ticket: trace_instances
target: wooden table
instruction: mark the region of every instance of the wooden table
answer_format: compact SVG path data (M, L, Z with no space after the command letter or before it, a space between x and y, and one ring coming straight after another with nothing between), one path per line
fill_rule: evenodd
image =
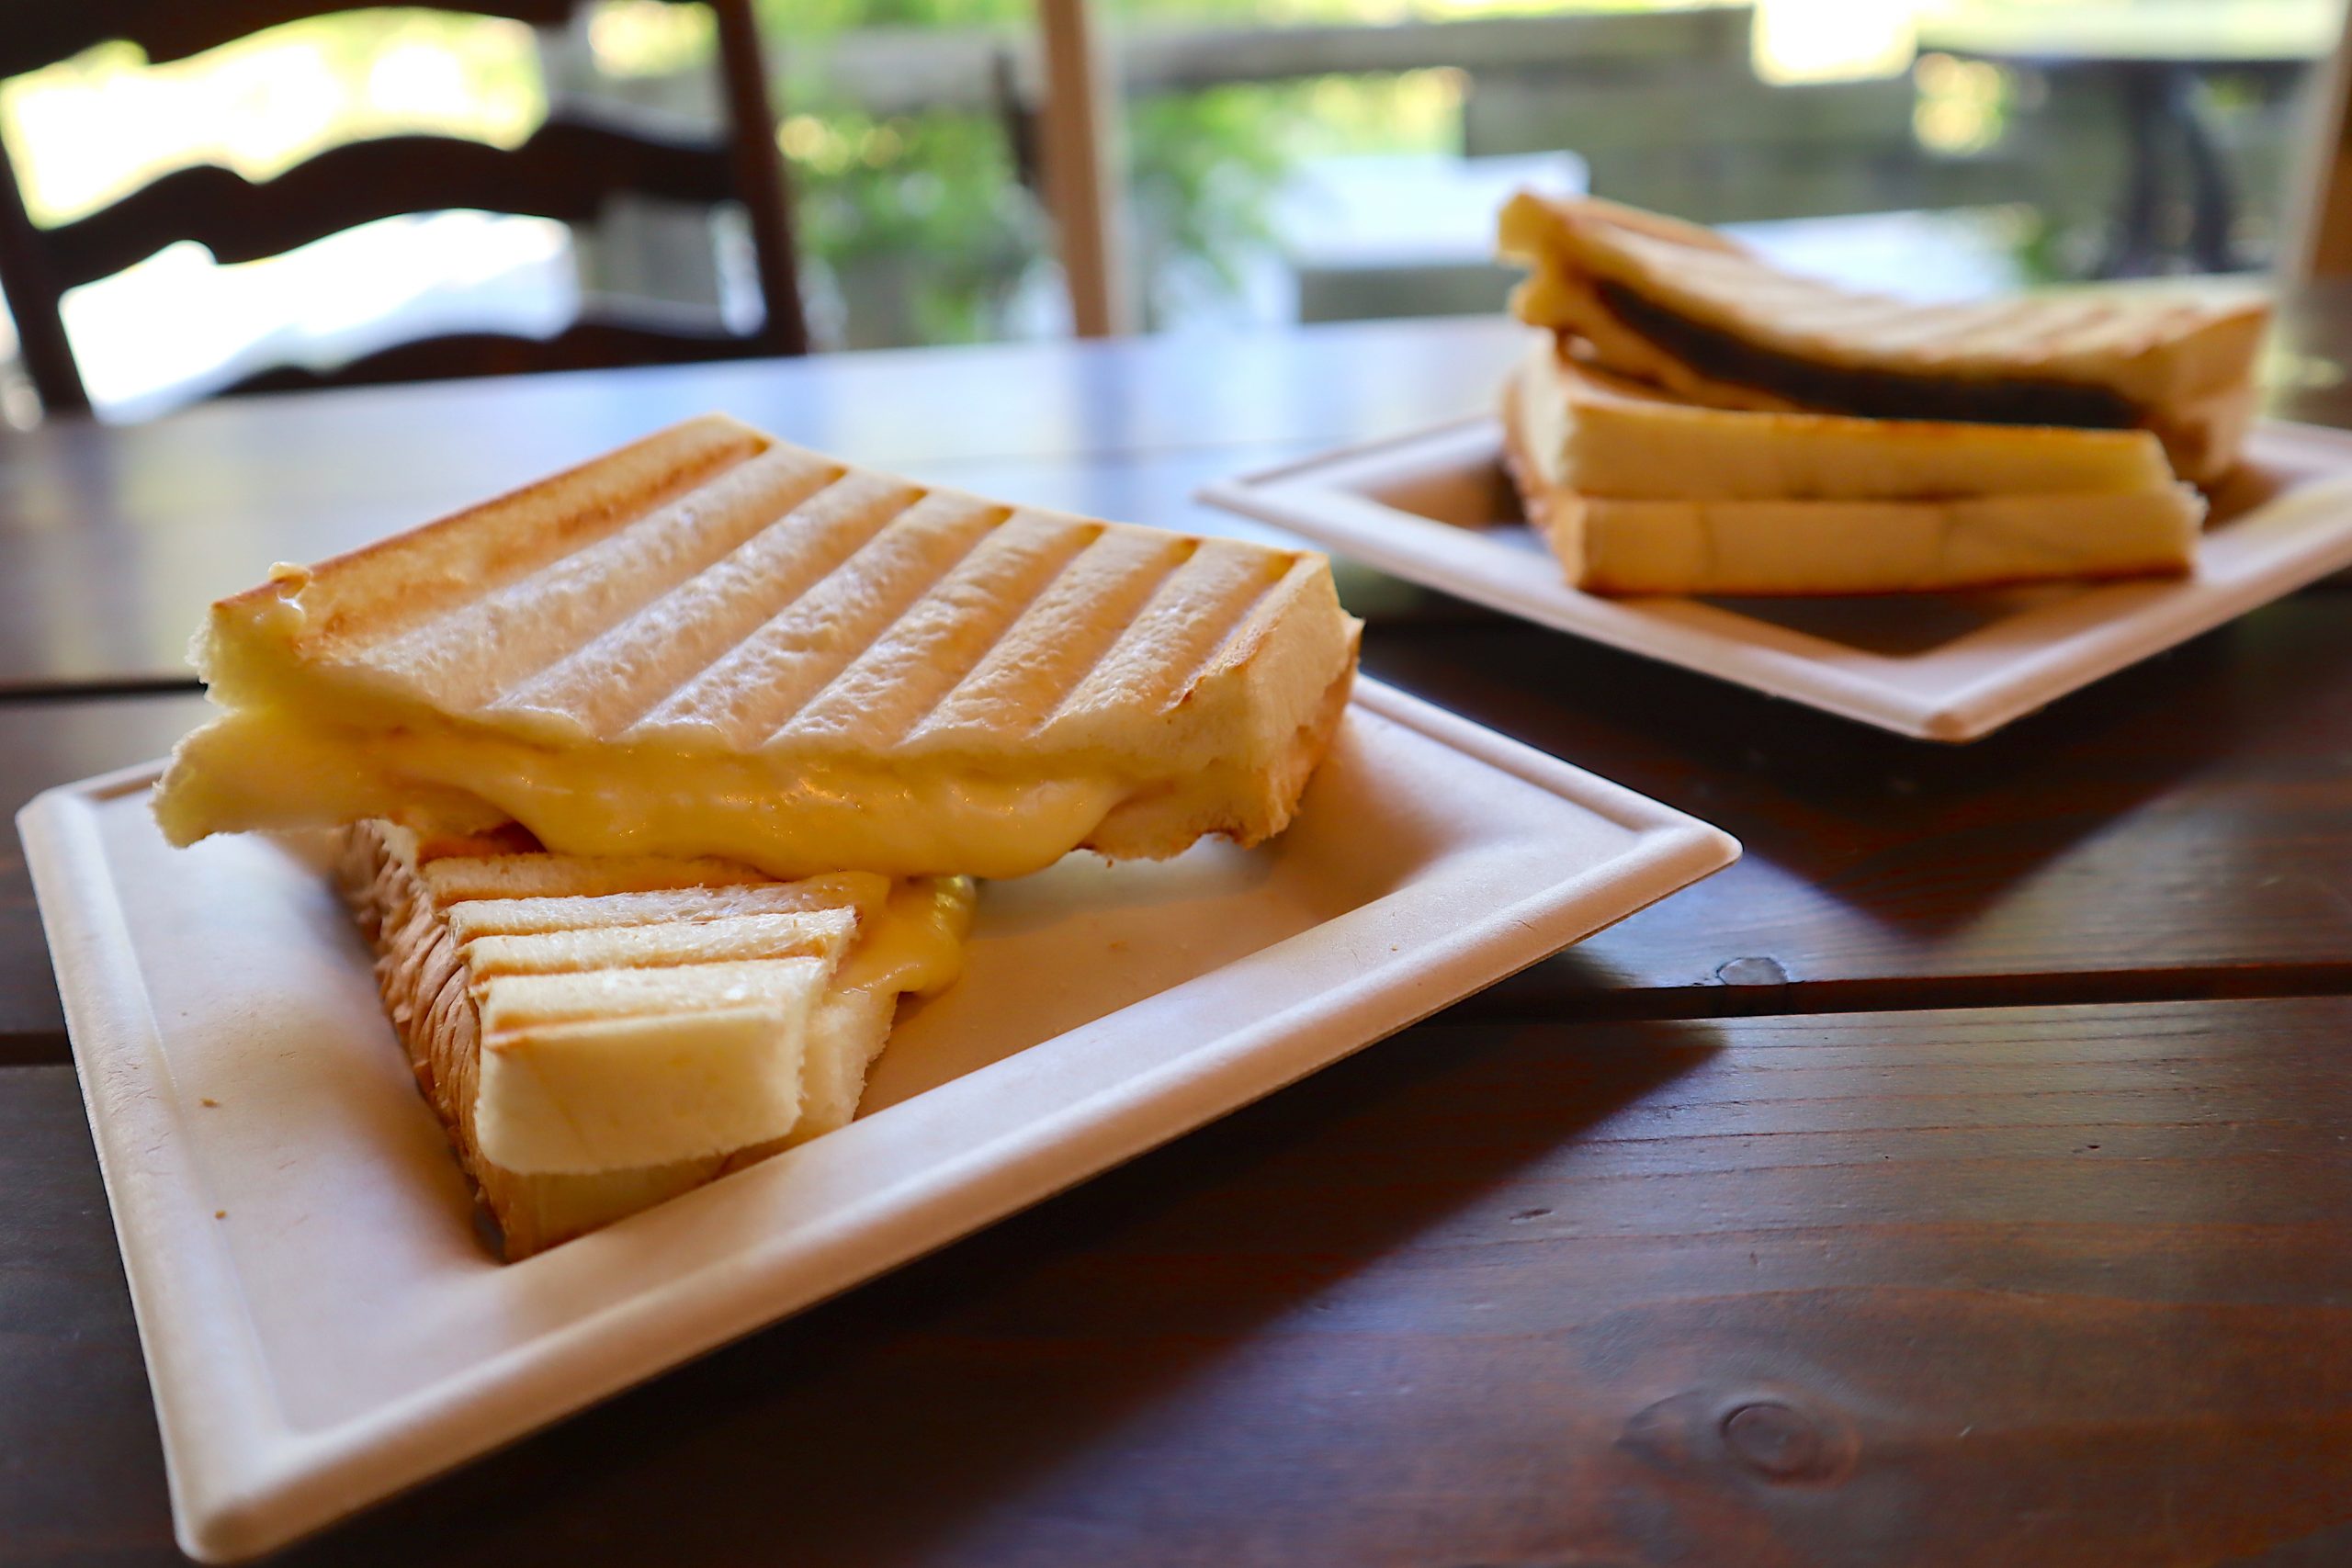
M1440 1017L1149 1157L352 1522L289 1556L296 1562L1406 1563L2339 1562L2352 1558L2352 595L2323 584L1962 750L1918 746L1350 572L1372 671L1732 829L1748 845L1740 866ZM0 799L157 753L201 710L175 660L200 604L276 556L314 557L703 407L724 407L852 455L1013 496L1239 530L1184 499L1203 478L1475 409L1516 342L1495 322L1335 328L1276 338L903 354L224 403L138 430L70 424L0 446ZM28 890L11 844L0 877L0 1563L175 1562L147 1386ZM2278 407L2351 424L2352 293L2295 301Z

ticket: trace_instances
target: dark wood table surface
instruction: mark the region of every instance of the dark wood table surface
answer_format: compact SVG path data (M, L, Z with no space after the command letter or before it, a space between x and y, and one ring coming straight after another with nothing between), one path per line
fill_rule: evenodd
M353 1521L288 1556L300 1562L1292 1564L2352 1562L2352 596L2332 583L2280 602L1962 750L1912 743L1351 572L1371 672L1729 829L1748 851L1736 868L1441 1016L1157 1154ZM708 407L848 455L1015 498L1239 531L1186 499L1205 478L1476 410L1517 337L1495 322L1329 328L1275 337L882 355L222 402L142 428L64 424L0 439L0 802L158 754L202 712L176 657L204 602L277 558L311 558ZM0 848L0 1565L175 1562L144 1373L21 855ZM2278 413L2352 425L2352 290L2292 301L2271 367Z

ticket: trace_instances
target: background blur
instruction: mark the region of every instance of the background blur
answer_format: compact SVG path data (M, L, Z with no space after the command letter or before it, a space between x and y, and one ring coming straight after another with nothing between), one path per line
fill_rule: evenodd
M2343 23L2343 0L1094 0L1116 79L1125 227L1143 327L1160 332L1498 309L1509 278L1488 260L1493 210L1515 186L1590 191L1740 231L1798 265L1895 292L1953 299L2050 279L2262 267L2275 246L2303 97ZM1069 316L1037 195L1037 19L1028 0L760 0L813 323L825 345L864 347L1056 334ZM662 0L600 0L560 32L426 10L375 9L288 25L186 61L151 68L135 47L112 43L0 85L0 122L36 224L71 221L173 168L209 160L262 180L334 143L417 129L516 144L559 103L619 102L690 123L716 114L708 13ZM224 267L186 243L67 297L64 317L95 403L111 418L158 412L269 362L336 360L425 330L553 331L589 292L748 309L747 242L730 219L617 202L591 228L460 211L384 220L271 260ZM20 371L0 370L0 413L21 424L39 414Z

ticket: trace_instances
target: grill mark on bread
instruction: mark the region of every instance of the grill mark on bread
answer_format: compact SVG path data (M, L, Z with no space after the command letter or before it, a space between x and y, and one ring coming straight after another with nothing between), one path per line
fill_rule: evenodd
M406 667L438 669L437 688L449 706L461 711L479 709L518 691L682 582L693 579L829 487L842 471L793 448L775 447L474 599L431 618L382 646L385 657Z
M753 869L727 861L619 856L600 857L592 861L541 852L494 857L458 855L435 858L423 863L418 874L439 908L461 902L528 897L579 897L615 892L674 889L687 886L718 887L763 883L772 880Z
M503 581L610 533L770 448L770 440L747 426L714 423L677 427L397 536L318 563L302 574L306 585L313 580L334 587L308 595L303 640L316 647L351 639L361 649L379 645L435 615L442 604L477 593L482 581ZM517 513L527 520L523 526L485 526L486 520ZM424 576L402 569L416 559L434 561L438 569ZM236 597L279 594L274 581Z
M1566 225L1566 250L1555 260L1594 283L1616 282L1686 317L1719 323L1802 356L1813 351L1809 340L1877 367L1908 372L2058 380L2127 392L2111 376L2129 375L2139 360L2175 356L2176 391L2191 392L2234 378L2227 357L2216 359L2196 339L2210 328L2224 333L2264 319L2262 306L2095 291L1996 299L1964 304L1921 304L1870 294L1780 269L1745 249L1700 250L1592 220L1577 210L1590 204L1570 202ZM1946 353L1927 352L1939 341L1951 344Z
M1287 561L1271 560L1259 562L1258 582L1227 608L1225 618L1228 628L1226 635L1206 648L1179 685L1180 701L1190 701L1192 693L1223 663L1227 650L1237 639L1248 635L1259 610L1289 575Z
M572 716L591 733L612 736L626 730L787 606L830 577L906 510L922 492L902 483L836 468L832 481L697 572L640 607L637 613L567 655L526 687L502 698L496 706Z
M885 751L920 736L932 746L964 728L1035 737L1088 701L1105 666L1128 660L1124 680L1146 676L1152 706L1168 707L1216 666L1256 604L1300 557L1219 541L1205 558L1201 539L1012 508L833 465L785 513L717 547L702 538L631 603L596 601L604 574L642 579L627 538L649 526L695 536L700 492L688 493L492 591L488 604L544 604L551 580L599 606L548 638L546 662L526 672L481 667L426 680L438 699L492 718L511 715L604 739L668 737L691 745L697 728L739 749L839 730ZM388 666L410 668L435 638L470 651L499 612L480 602L379 643ZM1053 569L1044 580L1017 570L1018 591L950 609L962 574L1023 545ZM1263 576L1246 603L1183 602L1198 575L1243 549L1259 558ZM1107 544L1153 556L1090 595L1054 593ZM904 646L927 619L956 647L951 680ZM1182 643L1181 667L1130 659L1136 638ZM1056 677L1016 691L1015 671L1045 667ZM869 723L877 700L893 700L894 724ZM1147 624L1169 613L1194 618L1181 629ZM1010 680L1003 700L981 711L998 676ZM1046 648L1084 648L1080 658L1038 658ZM875 676L888 668L921 693ZM759 456L723 466L732 474Z
M1768 348L1723 329L1687 317L1615 281L1599 280L1595 288L1603 305L1626 327L1704 376L1787 399L1808 408L1870 417L2003 424L2131 428L2141 417L2134 404L2109 389L2075 383L2007 378L1977 379L1833 365Z
M893 513L870 513L843 547L820 550L820 565L770 586L776 606L751 636L722 637L718 658L693 668L662 671L670 689L617 726L652 730L697 722L713 724L738 746L812 730L865 728L867 742L883 749L922 734L932 739L955 728L952 715L980 705L989 678L1009 671L1024 637L1040 643L1056 635L1089 650L1046 689L1022 693L1023 713L989 712L987 724L1033 734L1047 727L1153 609L1167 609L1167 591L1199 557L1200 539L1114 533L1104 525L990 506L926 519L916 513L927 502L945 510L965 499L913 490L910 503ZM1196 654L1168 694L1172 700L1216 660L1263 593L1298 558L1267 557L1263 579L1246 604L1226 606L1192 629ZM1058 601L1055 593L1114 536L1121 547L1162 554L1102 585L1103 592ZM670 596L695 593L742 557L805 530L808 520L797 511L752 536L705 571L677 585ZM625 622L548 672L575 686L602 672L599 642L644 637ZM1009 593L1001 583L972 592L973 604L955 603L966 578L995 563L1028 592ZM930 527L969 535L960 553L926 561ZM877 574L888 587L846 621L836 597L844 591L872 591ZM874 723L876 698L899 697L899 722ZM932 655L944 636L957 650L945 680ZM904 562L876 566L875 552L904 551ZM634 669L624 662L608 679L627 688ZM526 689L502 705L526 706L538 696ZM602 728L615 728L616 709L605 708ZM644 619L657 616L665 600L646 606ZM1052 568L1041 581L1030 567Z
M1285 574L1295 557L1272 554L1227 540L1204 539L1185 560L1161 581L1150 601L1056 711L1055 727L1081 725L1091 710L1113 700L1118 692L1134 692L1163 711L1187 702L1207 670L1215 669L1268 587Z
M606 929L707 922L750 916L812 913L859 906L887 897L887 881L874 874L837 874L794 884L757 882L548 897L523 895L464 900L447 905L443 912L458 939L541 934L581 929L592 924Z
M1278 598L1287 590L1295 592L1300 560L1295 556L1286 561L1268 562L1266 576L1255 593L1234 612L1234 629L1193 672L1187 683L1187 694L1232 659L1244 658L1257 642L1270 634L1279 616Z
M1012 510L950 493L915 492L915 498L837 569L786 603L758 629L679 685L633 728L643 732L712 730L729 746L749 750L805 708L904 618L909 609L987 541Z
M1180 536L1159 550L1164 561L1141 560L1091 599L1091 606L1097 614L1092 627L1081 626L1074 636L1063 630L1052 637L1047 656L1075 653L1077 658L1059 671L1048 694L1041 694L1024 732L1035 736L1048 727L1113 650L1125 638L1163 584L1193 558L1202 541ZM944 734L956 728L958 706L969 705L968 722L983 727L996 721L989 687L1001 671L1008 672L1026 653L1009 633L954 694L955 704L943 702L926 720L922 729ZM1135 536L1107 533L1095 540L1054 585L1057 591L1091 555L1124 547L1138 547Z
M898 725L892 740L899 742L926 728L953 702L964 696L1001 655L1010 663L1026 642L1068 635L1084 642L1088 618L1099 620L1106 605L1104 594L1084 585L1072 592L1065 588L1087 576L1087 561L1112 536L1106 525L1094 525L1077 548L1068 553L1050 575L1022 599L1011 616L957 668L953 680L940 686L911 718ZM1023 697L1029 712L1011 716L1008 728L1032 734L1055 700L1040 691ZM1069 625L1074 611L1080 623L1074 627ZM1105 587L1116 588L1119 579Z
M870 646L791 716L771 728L768 743L796 732L854 736L880 750L902 741L1007 637L1057 579L1106 530L1100 523L1075 524L1017 511L1001 522L950 570L944 573Z
M784 1137L712 1156L577 1177L521 1177L485 1159L474 1134L485 993L492 982L527 981L505 1000L534 1001L532 980L568 974L616 975L625 993L660 987L655 966L541 964L537 970L477 972L468 962L485 946L456 940L457 910L503 908L532 918L513 922L544 932L659 939L666 930L684 943L712 934L741 953L772 949L772 958L714 955L707 964L752 982L790 966L825 963L811 949L838 949L859 939L865 918L887 904L893 884L871 874L838 874L786 884L712 862L672 862L666 885L650 887L662 863L645 857L573 858L523 852L503 858L523 863L501 877L491 856L467 852L497 847L487 839L433 840L379 821L351 828L335 869L345 898L376 952L375 971L386 1011L407 1053L420 1092L435 1112L478 1195L504 1226L505 1256L517 1259L774 1154L792 1140ZM696 959L673 964L695 1009L733 1006L691 972L709 967ZM551 886L621 889L550 897L532 891ZM453 901L435 897L434 882L483 896ZM569 911L571 922L545 918Z
M602 899L582 900L582 925L535 931L475 935L461 945L466 966L481 981L509 975L567 975L605 971L678 968L755 959L806 956L837 957L854 937L859 917L854 907L632 922L600 919Z

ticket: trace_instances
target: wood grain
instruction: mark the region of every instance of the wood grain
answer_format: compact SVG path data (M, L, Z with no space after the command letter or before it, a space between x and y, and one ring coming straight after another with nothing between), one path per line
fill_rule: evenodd
M514 1561L722 1562L771 1556L831 1563L1990 1563L2324 1562L2352 1535L2352 1166L2351 1000L2328 999L1572 1026L1422 1027L1036 1211L479 1465L290 1555L297 1563ZM74 1453L75 1464L0 1466L0 1517L39 1521L16 1561L167 1562L151 1420L130 1395L130 1333L70 1081L60 1068L0 1072L0 1281L18 1332L9 1377L76 1397L0 1401L0 1452Z
M1747 845L1741 863L1488 994L1483 1007L1623 1009L1673 1015L2007 1001L2276 994L2352 989L2352 631L2336 593L2288 599L2098 684L1983 741L1957 749L1915 742L1585 643L1500 623L1424 626L1409 637L1367 639L1366 670L1456 711L1726 829Z

